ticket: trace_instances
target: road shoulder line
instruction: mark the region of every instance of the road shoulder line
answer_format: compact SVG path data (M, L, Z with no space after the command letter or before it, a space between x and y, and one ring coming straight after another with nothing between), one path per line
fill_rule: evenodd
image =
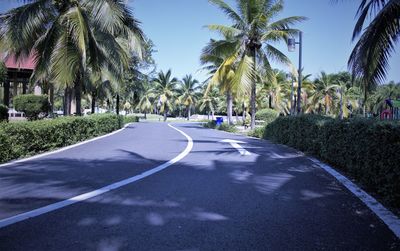
M366 192L360 188L346 177L341 174L328 165L323 163L315 158L309 157L307 158L330 174L344 186L352 193L357 197L373 212L389 227L396 236L400 239L400 219L389 210L387 209L380 203L374 198Z
M193 141L191 137L184 132L178 129L170 124L167 125L182 134L186 138L188 143L186 147L179 155L172 159L152 169L146 171L140 174L120 181L106 186L99 189L76 196L71 198L30 211L7 218L0 220L0 229L5 227L25 220L45 214L79 202L81 202L97 196L119 188L135 182L145 178L161 171L183 159L185 157L190 153L193 147Z

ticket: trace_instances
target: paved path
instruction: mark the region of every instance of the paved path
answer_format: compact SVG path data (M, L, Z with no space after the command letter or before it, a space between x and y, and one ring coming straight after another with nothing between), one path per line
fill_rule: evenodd
M0 228L0 250L323 250L379 250L400 249L399 241L391 231L364 205L333 178L306 158L286 147L271 144L267 142L202 128L196 124L173 124L193 139L193 148L185 158L161 171L148 177L95 197L33 218ZM0 221L16 215L49 205L89 192L150 170L174 158L187 148L188 142L184 135L163 123L137 123L116 134L64 151L41 158L0 168ZM241 145L252 155L242 155L228 143L220 142L225 139L238 140L246 143Z

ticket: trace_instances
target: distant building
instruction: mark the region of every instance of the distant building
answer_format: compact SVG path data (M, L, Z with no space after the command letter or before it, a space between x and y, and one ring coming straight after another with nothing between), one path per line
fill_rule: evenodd
M27 58L20 60L16 61L15 56L11 55L5 56L3 55L0 59L4 62L7 69L7 78L4 83L0 83L0 102L9 107L12 102L13 97L22 94L27 94L28 90L29 81L35 67L34 57L31 55ZM35 94L37 94L38 90L37 91L35 87Z

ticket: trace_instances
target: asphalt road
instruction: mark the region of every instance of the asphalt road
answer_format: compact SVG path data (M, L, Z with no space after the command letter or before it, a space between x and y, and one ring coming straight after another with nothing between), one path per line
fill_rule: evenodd
M173 124L193 139L193 149L185 158L161 171L143 179L95 197L42 215L0 228L0 250L228 250L400 250L400 244L395 235L359 200L328 174L308 159L292 149L267 142L203 128L196 124ZM0 168L0 220L68 199L100 188L150 170L176 157L187 147L187 139L177 131L163 123L137 123L116 134L74 148L37 159ZM252 155L242 155L228 143L220 142L225 139L238 140L246 143L241 145Z

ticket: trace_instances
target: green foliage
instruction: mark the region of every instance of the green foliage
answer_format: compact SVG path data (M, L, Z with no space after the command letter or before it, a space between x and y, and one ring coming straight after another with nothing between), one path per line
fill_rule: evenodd
M263 138L265 130L265 127L259 127L255 128L255 129L248 132L248 136L253 137L259 138Z
M0 104L0 122L3 121L7 121L8 119L8 107L2 104Z
M263 109L256 112L256 120L262 120L266 123L264 124L268 124L272 122L279 117L279 113L276 111L271 109L265 108L267 109Z
M14 104L14 108L18 111L24 112L28 120L36 120L38 119L40 114L43 113L47 114L50 108L50 103L49 105L48 99L46 95L41 95L28 94L24 95L20 95L15 97L13 102Z
M237 130L236 126L227 124L228 123L222 123L222 124L218 126L215 121L209 121L209 122L204 124L203 126L207 128L215 129L228 132L237 132Z
M337 120L320 116L310 115L306 115L298 117L280 117L274 122L265 127L264 138L270 139L288 145L317 156L321 159L344 171L372 190L380 195L389 203L396 207L400 207L400 123L396 122L387 122L363 119Z
M139 122L139 117L130 115L129 116L125 116L124 119L124 124Z
M0 162L3 162L22 157L36 154L42 152L69 145L91 138L101 135L106 134L121 128L123 116L104 114L101 115L94 115L83 117L63 117L55 119L29 122L10 123L4 124L0 127L0 158Z
M205 126L203 127L208 128L215 129L217 127L216 122L217 121L213 120L208 122L202 125Z

